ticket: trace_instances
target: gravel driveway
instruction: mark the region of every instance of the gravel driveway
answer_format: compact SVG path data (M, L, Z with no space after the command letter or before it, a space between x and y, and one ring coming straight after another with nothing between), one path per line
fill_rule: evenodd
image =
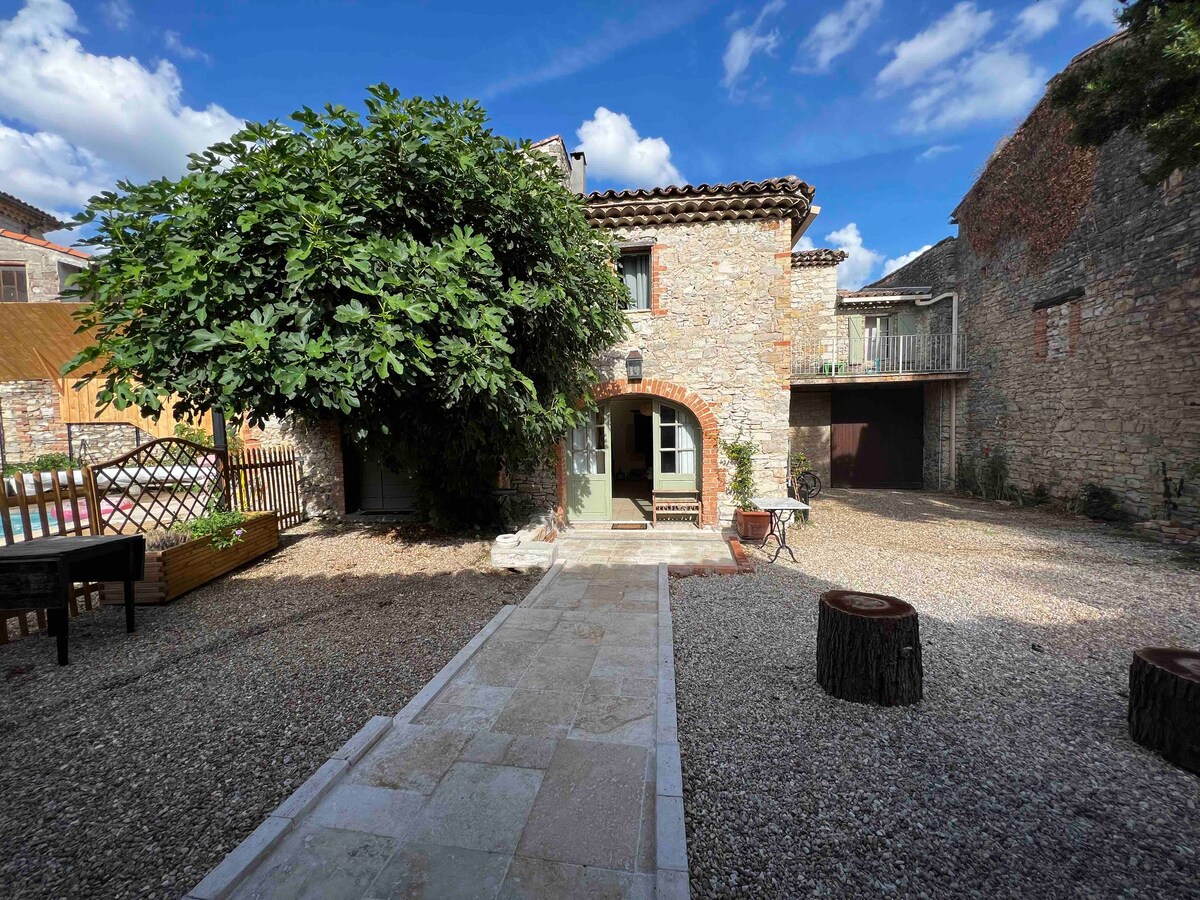
M1200 777L1184 773L1129 741L1126 728L1127 672L1132 649L1145 645L1200 646L1200 567L1177 552L1087 523L1042 512L922 493L834 491L816 500L813 525L792 533L801 564L760 564L756 575L684 579L673 583L674 633L689 852L694 896L1113 897L1200 897ZM828 698L815 682L816 601L820 592L836 586L894 594L913 602L920 612L926 699L917 707L883 709Z
M180 897L371 716L396 712L507 602L519 602L536 578L488 572L486 543L433 538L417 528L394 533L346 527L307 525L287 533L284 548L261 562L160 608L138 607L138 633L127 637L119 608L103 608L72 621L71 666L56 667L52 640L34 636L0 648L4 687L0 703L0 894L6 898L71 898Z

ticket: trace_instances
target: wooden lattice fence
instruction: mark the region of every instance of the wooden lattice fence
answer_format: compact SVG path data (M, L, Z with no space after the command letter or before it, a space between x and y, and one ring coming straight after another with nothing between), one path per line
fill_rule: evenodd
M290 447L248 448L228 456L228 467L231 507L244 511L273 511L277 513L281 530L297 525L306 518L300 491L300 465L295 448Z

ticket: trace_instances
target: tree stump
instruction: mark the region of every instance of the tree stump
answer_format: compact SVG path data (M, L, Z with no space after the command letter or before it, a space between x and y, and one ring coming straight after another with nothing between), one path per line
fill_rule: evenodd
M1134 653L1130 669L1128 722L1131 736L1134 741L1161 754L1168 761L1191 772L1200 773L1200 652L1173 648L1141 648Z
M921 701L923 672L917 612L912 605L891 596L845 591L830 591L822 594L819 605L817 648L817 680L826 693L844 700L886 706L907 705Z

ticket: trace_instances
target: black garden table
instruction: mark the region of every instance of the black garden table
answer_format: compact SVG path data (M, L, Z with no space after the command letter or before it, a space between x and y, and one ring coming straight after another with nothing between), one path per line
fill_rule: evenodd
M58 663L64 665L68 664L68 640L69 606L74 582L120 581L124 583L124 600L127 632L134 632L134 599L133 584L144 577L145 541L142 534L100 536L58 536L27 541L0 548L0 610L47 609L48 632L57 638Z

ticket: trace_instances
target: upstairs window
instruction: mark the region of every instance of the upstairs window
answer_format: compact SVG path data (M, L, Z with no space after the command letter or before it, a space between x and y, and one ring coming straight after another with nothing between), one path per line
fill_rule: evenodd
M650 250L629 251L622 254L618 269L629 293L627 308L633 310L647 310L651 309L650 296Z
M81 267L59 262L57 267L58 271L58 276L59 290L60 294L68 289L69 285L68 282L71 277L82 271Z
M0 302L28 302L28 294L26 273L24 264L0 265Z

